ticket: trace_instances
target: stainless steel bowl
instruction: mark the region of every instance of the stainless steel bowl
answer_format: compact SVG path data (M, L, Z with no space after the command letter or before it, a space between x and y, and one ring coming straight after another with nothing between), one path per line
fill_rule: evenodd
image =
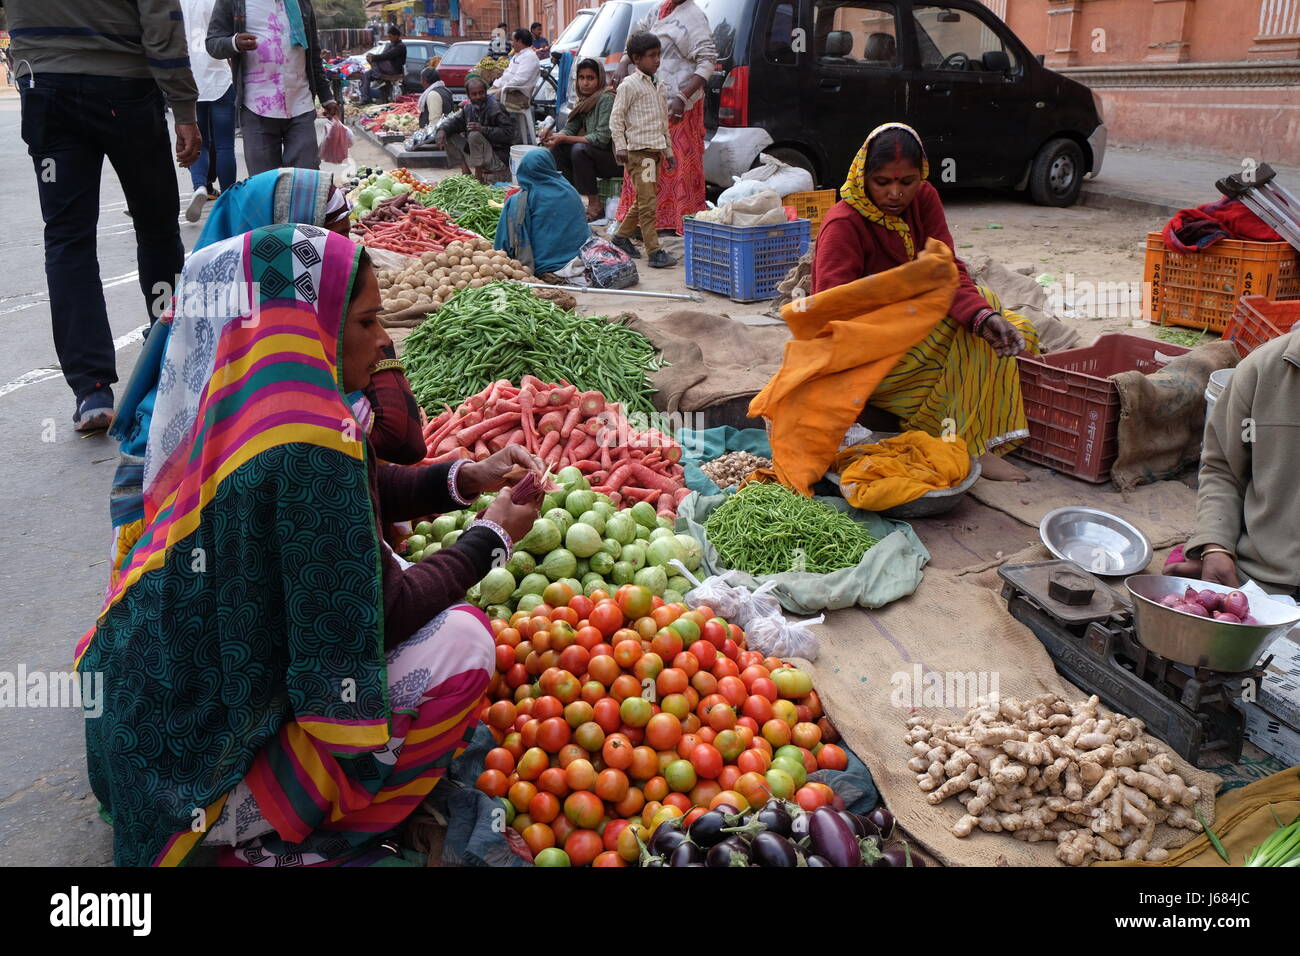
M1040 537L1047 548L1059 559L1071 561L1091 573L1106 576L1126 576L1145 570L1152 557L1152 545L1138 529L1126 521L1101 510L1083 507L1062 507L1049 512L1040 523Z
M1133 599L1136 635L1139 642L1153 652L1176 662L1231 673L1247 670L1256 663L1266 646L1300 620L1300 609L1262 598L1251 599L1251 614L1261 622L1259 626L1227 623L1180 612L1159 603L1167 594L1182 595L1189 585L1198 590L1209 589L1226 595L1232 588L1193 579L1159 575L1136 575L1124 581Z

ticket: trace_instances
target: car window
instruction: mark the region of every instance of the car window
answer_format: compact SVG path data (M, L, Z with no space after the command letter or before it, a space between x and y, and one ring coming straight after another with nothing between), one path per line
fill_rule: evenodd
M553 46L566 46L580 41L584 36L591 23L592 14L581 14L570 21L558 39L554 42Z
M797 57L794 47L795 9L793 3L784 2L773 5L764 37L764 57L770 62L785 64L795 64Z
M697 4L706 17L711 27L719 61L729 61L733 54L738 26L745 21L756 4L746 0L697 0ZM789 7L790 3L782 3L781 6Z
M814 49L819 65L825 67L844 67L868 70L896 69L899 64L897 39L896 8L894 3L869 0L817 0L814 6Z
M982 18L966 10L959 10L939 4L919 4L912 8L922 67L929 70L981 72L997 69L995 58L986 54L1006 54L1011 73L1019 73L1020 65L1016 52L1005 44L998 32Z
M485 54L487 50L487 43L458 43L451 46L440 65L455 66L466 66L476 64Z
M602 5L580 48L579 58L591 57L603 60L625 46L632 15L631 5L626 3Z

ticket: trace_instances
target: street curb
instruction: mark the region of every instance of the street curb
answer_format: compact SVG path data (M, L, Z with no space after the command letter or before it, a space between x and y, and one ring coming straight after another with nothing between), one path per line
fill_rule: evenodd
M1171 199L1147 197L1116 189L1108 189L1102 184L1084 183L1078 203L1086 207L1108 210L1128 211L1162 216L1168 218L1197 203L1180 204Z

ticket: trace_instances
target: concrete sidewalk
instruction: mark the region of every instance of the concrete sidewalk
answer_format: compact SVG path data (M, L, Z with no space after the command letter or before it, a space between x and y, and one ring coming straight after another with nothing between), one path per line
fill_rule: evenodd
M1187 156L1159 149L1111 146L1106 151L1101 171L1097 178L1084 181L1080 205L1106 209L1132 208L1136 211L1158 212L1170 216L1182 209L1201 205L1221 198L1214 183L1221 178L1244 170L1241 159ZM1300 167L1282 165L1265 157L1252 157L1258 162L1268 162L1277 172L1279 181L1294 194L1300 195Z

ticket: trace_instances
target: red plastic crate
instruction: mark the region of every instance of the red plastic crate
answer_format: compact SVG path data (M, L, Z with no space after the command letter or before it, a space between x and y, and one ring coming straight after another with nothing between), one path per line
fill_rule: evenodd
M1236 310L1223 338L1233 342L1242 358L1266 342L1289 332L1300 319L1300 299L1279 301L1260 296L1241 296Z
M1190 349L1136 336L1117 333L1101 336L1094 345L1041 356L1018 356L1024 407L1029 424L1030 437L1015 453L1027 459L1088 482L1106 482L1118 451L1119 394L1109 376L1128 371L1154 372Z

